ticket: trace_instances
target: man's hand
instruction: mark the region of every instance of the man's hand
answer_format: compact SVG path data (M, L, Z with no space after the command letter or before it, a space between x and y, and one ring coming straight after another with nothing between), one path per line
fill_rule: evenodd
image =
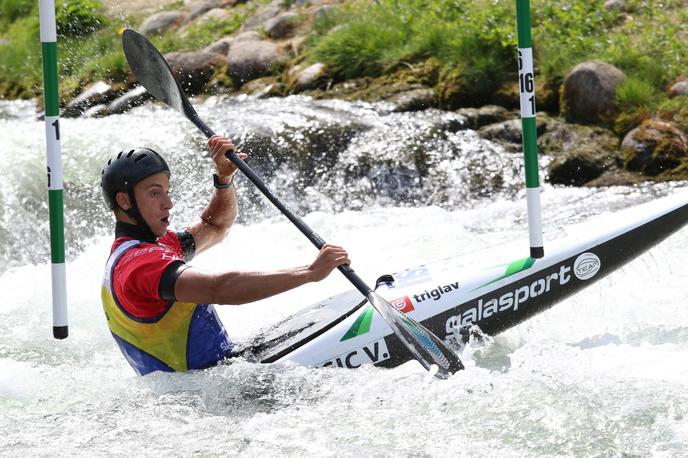
M211 154L211 157L216 166L218 178L223 181L227 180L236 172L237 168L225 155L227 152L232 151L236 152L236 146L228 139L215 134L208 141L208 148ZM247 155L239 152L239 157L243 159L247 157Z
M350 264L347 252L342 247L326 244L321 249L313 263L308 268L310 276L310 280L316 282L325 278L338 266L342 264Z

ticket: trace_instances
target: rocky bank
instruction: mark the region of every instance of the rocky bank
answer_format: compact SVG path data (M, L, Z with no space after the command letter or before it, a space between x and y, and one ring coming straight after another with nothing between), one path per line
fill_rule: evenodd
M306 63L301 52L315 22L340 7L342 0L274 0L257 8L236 33L223 37L205 48L189 52L176 52L164 55L188 94L244 93L256 97L282 96L299 93L314 97L387 102L398 111L413 111L435 108L458 110L483 137L498 143L516 154L521 152L519 89L517 83L506 85L487 100L473 100L467 89L438 84L433 63L403 66L382 77L337 81L330 75L326 63ZM688 127L686 120L666 118L659 114L626 120L623 127L618 127L619 109L615 100L615 91L626 77L621 70L604 62L588 61L575 66L562 81L539 81L536 74L536 98L538 105L538 144L540 154L550 156L546 179L552 183L579 186L600 186L637 183L642 181L688 179ZM231 10L244 0L185 0L178 8L150 13L137 30L148 37L172 31L183 36L191 25L211 21L219 24L229 19ZM91 85L67 104L63 116L103 116L123 112L148 100L150 96L133 81L126 84L112 85L101 81ZM688 77L677 80L666 89L668 96L688 100ZM606 1L607 8L624 8L623 1ZM137 8L136 0L131 0L129 7ZM165 5L169 1L161 0L157 5Z

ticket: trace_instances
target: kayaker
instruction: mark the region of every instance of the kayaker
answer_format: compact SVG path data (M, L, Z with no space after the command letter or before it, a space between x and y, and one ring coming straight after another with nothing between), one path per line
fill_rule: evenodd
M325 245L310 265L269 272L243 272L237 271L209 272L186 264L193 256L221 242L236 219L237 213L236 191L233 183L236 167L224 156L227 151L235 151L235 146L226 138L214 135L207 143L215 165L214 192L199 220L180 232L169 230L169 212L173 205L169 196L170 170L164 159L150 148L140 148L112 156L102 172L101 185L104 199L116 217L115 238L106 267L102 290L102 302L110 330L125 357L138 374L144 375L154 371L181 371L211 367L230 355L232 346L212 304L242 304L270 297L307 283L323 280L339 265L350 262L346 251L339 246Z

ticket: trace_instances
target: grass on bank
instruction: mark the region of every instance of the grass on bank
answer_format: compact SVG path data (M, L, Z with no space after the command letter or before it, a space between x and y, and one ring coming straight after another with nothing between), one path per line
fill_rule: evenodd
M432 62L432 84L448 86L458 80L480 101L505 84L515 80L516 66L515 53L516 37L515 2L510 0L351 0L316 20L306 51L309 60L327 63L338 80L367 76L376 77L393 73L403 66L422 67L424 63ZM688 11L683 0L626 0L627 11L605 10L602 0L530 0L537 80L560 81L571 68L584 60L598 59L618 66L629 76L617 94L622 109L631 113L632 117L658 111L684 112L680 104L669 101L665 96L667 86L678 77L688 75ZM123 27L140 25L144 17L129 17L128 23L106 18L100 0L57 0L59 74L61 93L68 98L82 86L99 79L121 83L129 78L128 67L121 50L120 33ZM43 91L37 2L33 0L0 0L0 44L0 73L0 97L34 97ZM200 49L221 37L236 31L245 19L267 0L253 0L234 8L231 20L223 22L210 21L188 27L182 36L176 31L152 39L162 52Z
M438 85L451 82L442 81L442 75L461 74L473 90L488 95L502 84L515 79L515 63L516 27L514 1L473 0L353 0L336 12L317 21L308 51L310 60L328 63L339 80L365 76L379 76L394 70L400 62L417 63L434 57L440 66ZM604 9L603 1L547 0L532 0L531 7L535 60L537 77L559 82L576 64L586 60L596 59L618 66L629 78L619 92L619 103L628 110L657 109L666 99L666 88L675 78L688 75L688 11L684 0L626 0L627 12Z
M123 53L121 43L121 32L125 27L138 26L146 17L130 17L124 22L108 19L104 15L104 8L100 0L58 0L56 7L56 17L58 33L58 67L60 93L63 99L69 99L87 84L99 80L104 80L112 83L127 82L130 76L129 68ZM0 0L0 40L4 40L7 44L0 44L0 98L28 98L40 95L43 89L42 62L37 1L31 0ZM245 19L255 11L255 5L251 3L234 8L234 14L226 21L211 20L189 26L181 37L177 31L149 38L161 52L188 51L201 49L216 40L237 31Z

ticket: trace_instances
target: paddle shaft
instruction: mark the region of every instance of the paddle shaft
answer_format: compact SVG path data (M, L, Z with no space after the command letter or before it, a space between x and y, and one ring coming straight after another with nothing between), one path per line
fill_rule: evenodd
M319 250L325 245L325 241L300 218L296 215L285 205L281 201L265 184L259 176L242 160L233 152L228 152L226 156L262 193L267 199L303 233ZM366 298L372 290L355 272L348 264L338 265L338 269ZM216 134L201 120L196 113L187 116L191 122L199 128L208 139Z

